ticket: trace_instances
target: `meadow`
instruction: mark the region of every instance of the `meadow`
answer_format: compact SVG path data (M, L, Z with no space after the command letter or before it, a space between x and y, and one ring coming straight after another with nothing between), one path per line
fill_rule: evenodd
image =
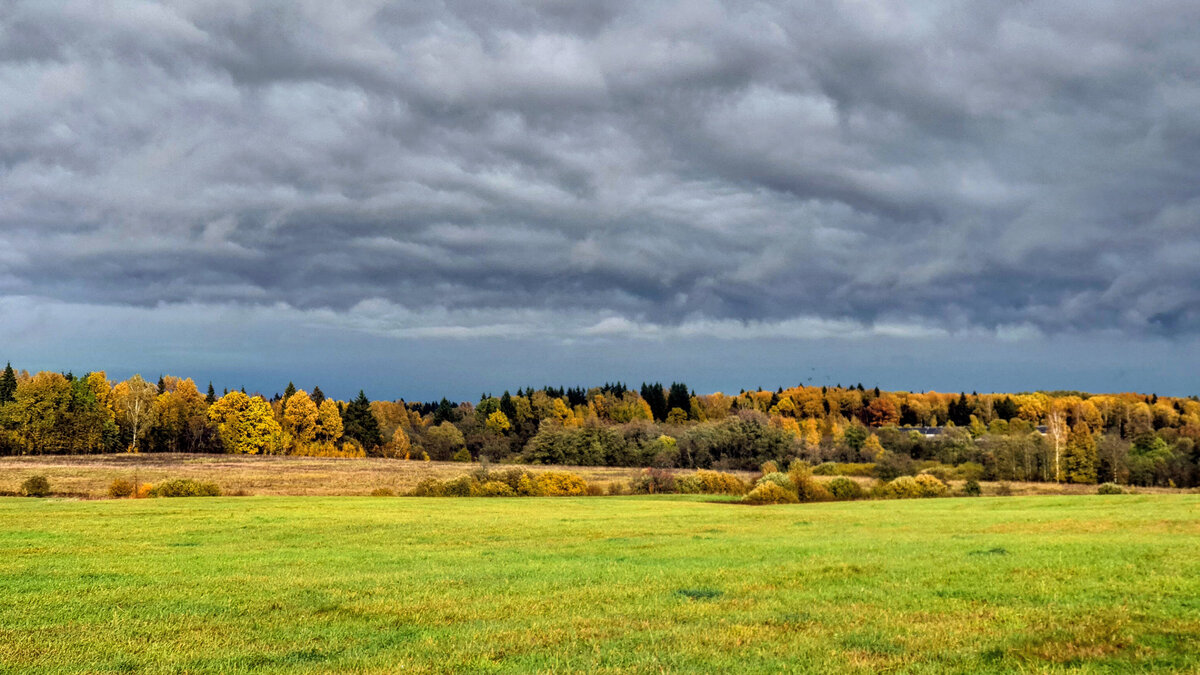
M851 502L753 507L697 496L493 499L269 497L81 501L0 497L0 672L406 672L497 671L660 672L728 671L791 672L957 672L1199 670L1200 660L1200 495L1141 494Z

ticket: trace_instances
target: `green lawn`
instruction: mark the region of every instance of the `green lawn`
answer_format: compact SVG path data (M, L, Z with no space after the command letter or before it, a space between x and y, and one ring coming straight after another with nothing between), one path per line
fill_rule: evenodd
M569 499L243 498L79 501L0 498L0 672L173 671L721 671L904 672L1200 670L1200 495L1138 495L961 499L750 507L679 496Z

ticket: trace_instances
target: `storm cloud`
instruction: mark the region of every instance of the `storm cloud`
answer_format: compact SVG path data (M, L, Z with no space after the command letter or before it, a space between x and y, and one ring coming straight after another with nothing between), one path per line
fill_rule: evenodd
M181 312L223 320L330 327L390 339L634 340L927 339L1051 340L1074 335L1105 335L1116 341L1194 340L1200 333L1200 9L1196 2L810 2L251 3L215 0L76 2L33 1L0 3L0 295L6 298L9 345L33 340L14 312L102 317L126 307L147 322L175 320Z

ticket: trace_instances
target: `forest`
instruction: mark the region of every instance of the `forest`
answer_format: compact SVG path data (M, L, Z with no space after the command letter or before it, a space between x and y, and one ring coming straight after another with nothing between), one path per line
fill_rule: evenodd
M1102 394L1068 391L981 394L890 391L854 386L799 387L698 395L683 383L649 383L633 389L619 382L591 388L529 387L469 402L370 401L363 392L348 402L326 397L318 385L308 392L289 383L283 392L270 395L199 388L192 379L163 375L154 382L137 375L114 384L103 371L85 374L16 371L9 364L0 376L0 454L177 453L281 454L351 458L369 456L413 460L751 470L769 461L784 465L797 458L813 465L816 474L873 476L884 480L921 473L962 480L1045 481L1187 487L1200 485L1200 400L1131 393Z

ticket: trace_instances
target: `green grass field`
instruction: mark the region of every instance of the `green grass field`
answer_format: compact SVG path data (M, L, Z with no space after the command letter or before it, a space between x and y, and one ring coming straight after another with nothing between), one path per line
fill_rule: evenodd
M89 501L0 498L0 670L16 672L411 671L675 671L930 672L1200 670L1200 495L956 499L751 507L681 497L534 499L301 498L279 497Z

